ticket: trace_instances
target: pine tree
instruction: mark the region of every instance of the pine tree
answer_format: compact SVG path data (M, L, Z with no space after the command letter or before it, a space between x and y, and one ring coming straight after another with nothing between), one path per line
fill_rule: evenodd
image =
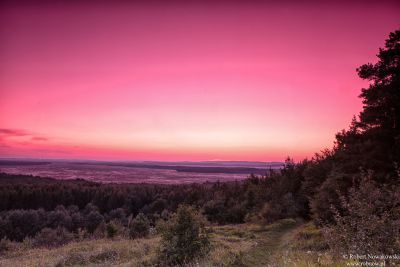
M349 173L359 172L359 168L366 170L373 170L379 175L375 176L383 182L388 182L388 178L394 176L395 172L395 165L399 163L400 159L400 30L391 33L385 43L385 47L380 49L378 55L378 62L374 64L369 63L363 65L357 69L359 77L370 82L368 87L362 89L361 97L363 104L363 109L360 113L358 119L353 119L349 130L340 132L336 137L337 151L336 156L342 163L343 171Z
M196 259L205 255L208 251L210 247L210 243L207 231L205 227L205 220L194 208L185 205L181 205L173 217L164 225L160 227L162 238L159 258L162 263L170 266L182 265L190 263Z
M364 107L360 115L360 127L364 129L378 128L395 130L398 134L400 127L399 123L400 117L400 30L391 33L386 41L385 48L379 50L378 56L379 60L375 65L370 63L363 65L357 69L360 78L371 81L369 88L363 88L360 96L363 100Z

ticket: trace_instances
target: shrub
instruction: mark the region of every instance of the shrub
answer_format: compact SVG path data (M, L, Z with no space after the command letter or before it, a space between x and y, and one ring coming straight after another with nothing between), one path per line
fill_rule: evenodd
M272 201L265 203L259 213L259 216L267 223L271 223L280 219L289 218L294 218L299 217L302 213L302 209L301 205L295 198L291 192L284 194L280 199L273 199Z
M109 220L117 220L122 224L126 226L127 224L127 217L125 212L124 209L120 208L118 208L111 211L110 210L109 216Z
M112 238L116 236L118 232L117 226L113 222L109 222L106 226L106 232L107 238Z
M98 226L102 223L104 219L102 215L97 211L93 210L87 215L86 220L86 226L89 233L94 233L94 232Z
M271 202L266 202L260 212L260 215L263 220L267 223L271 223L283 217L281 205L277 203L272 204Z
M54 229L46 228L42 229L35 237L33 241L33 245L39 247L54 247L63 245L68 243L72 241L73 239L73 235L64 228L59 227L59 228Z
M91 237L92 237L96 239L100 239L105 238L107 234L106 224L104 221L100 223L91 235Z
M161 228L161 233L162 237L160 250L159 253L159 259L163 264L172 265L178 265L190 263L192 261L205 255L210 250L210 241L205 226L205 219L190 206L181 205L174 216L166 223Z
M0 255L1 255L10 250L11 250L11 241L7 240L9 239L3 238L0 241Z
M4 232L5 236L6 237L13 241L21 241L27 236L31 237L33 236L42 229L43 225L45 225L44 212L43 210L12 210L4 214L4 218L1 223L1 226Z
M71 216L71 227L72 231L77 232L81 229L84 228L85 224L85 220L81 213L78 211L79 212L74 212Z
M72 230L72 220L66 209L62 206L57 206L56 210L48 212L46 215L46 226L50 228L54 228L61 227Z
M148 219L143 213L140 213L130 222L129 227L129 236L132 238L138 238L145 237L149 234L150 230L150 223Z
M341 205L340 210L334 208L335 218L335 224L331 226L329 225L324 229L325 235L330 245L337 253L368 254L390 254L397 253L400 249L400 186L377 185L371 178L371 174L363 177L358 186L354 185L350 188L348 196L340 195Z

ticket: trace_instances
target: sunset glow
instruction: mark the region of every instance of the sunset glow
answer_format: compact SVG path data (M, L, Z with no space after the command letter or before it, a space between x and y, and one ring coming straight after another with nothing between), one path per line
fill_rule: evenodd
M2 7L0 33L0 157L129 160L237 160L280 161L289 155L298 160L311 156L322 149L332 147L335 133L344 128L361 109L362 105L358 96L365 83L358 78L355 68L367 62L375 62L375 55L388 33L399 26L400 5L392 3L381 5L370 2L364 5L327 4L323 5L315 3L285 5L252 3L244 4L186 4L179 2L149 5L120 3L113 5L66 4L46 4L35 6L28 4L10 4Z

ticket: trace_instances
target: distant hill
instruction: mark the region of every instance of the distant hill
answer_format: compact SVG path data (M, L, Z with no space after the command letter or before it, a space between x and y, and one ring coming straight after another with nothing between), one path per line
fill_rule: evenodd
M238 174L251 174L264 175L270 172L270 169L276 170L281 168L285 165L281 162L261 162L239 161L207 161L197 162L183 161L173 162L151 161L119 161L121 162L113 161L77 161L67 160L63 161L57 160L36 160L0 159L0 166L20 166L41 165L45 165L62 162L74 165L86 165L109 166L156 169L169 170L174 170L178 172L205 173L215 173Z

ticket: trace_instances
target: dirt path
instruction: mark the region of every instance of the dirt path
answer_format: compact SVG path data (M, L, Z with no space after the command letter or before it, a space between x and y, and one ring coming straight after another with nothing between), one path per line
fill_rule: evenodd
M299 227L304 223L289 220L283 221L279 225L275 225L272 227L267 227L261 230L257 234L257 245L255 246L243 256L243 263L247 266L258 266L256 267L265 266L272 266L271 260L277 252L282 246L286 236Z

